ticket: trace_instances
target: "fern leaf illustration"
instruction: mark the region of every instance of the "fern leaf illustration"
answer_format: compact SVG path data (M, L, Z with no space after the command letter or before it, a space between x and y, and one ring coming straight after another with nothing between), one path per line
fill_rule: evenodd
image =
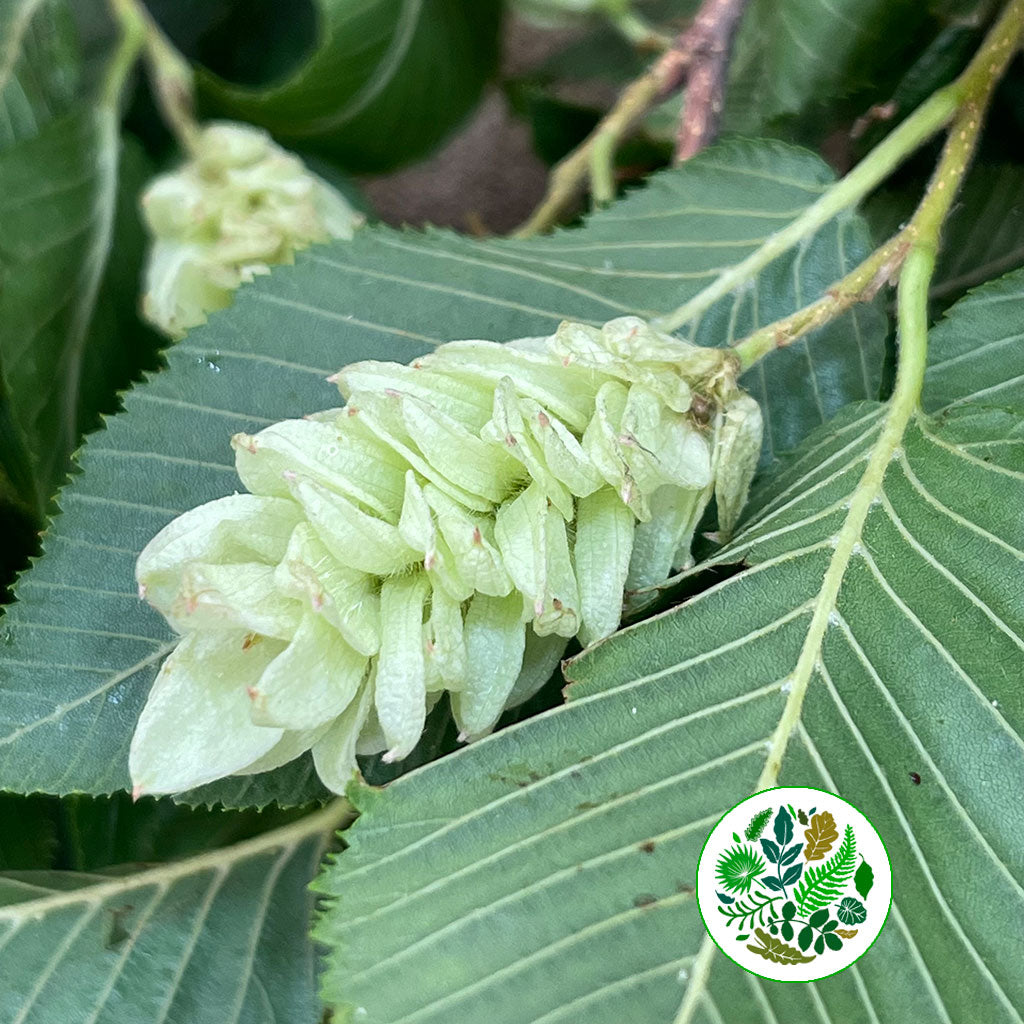
M757 840L764 830L771 816L771 808L766 808L754 816L749 823L745 832L745 838L752 842Z
M852 827L847 824L843 841L835 854L820 866L808 866L794 895L801 916L805 916L809 913L827 906L839 897L853 873L856 859L855 841Z

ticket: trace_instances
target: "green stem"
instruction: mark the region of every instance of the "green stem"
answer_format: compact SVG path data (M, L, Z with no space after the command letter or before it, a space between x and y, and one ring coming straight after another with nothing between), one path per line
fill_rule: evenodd
M614 197L614 171L612 160L618 142L646 113L666 88L666 63L660 60L650 70L627 87L612 110L607 114L587 140L560 162L552 171L548 190L540 204L528 220L512 236L521 239L531 237L550 228L576 199L588 174L592 174L596 183L595 201L608 200Z
M100 96L100 106L109 110L117 110L126 79L140 53L145 42L144 28L137 19L118 18L121 30L119 41L104 75Z
M139 0L109 0L112 12L121 25L125 34L138 34L145 45L151 80L162 115L183 149L190 153L195 151L200 129L194 117L194 78L189 64L171 43Z
M618 32L629 42L637 48L664 51L672 45L671 37L659 31L643 17L633 9L630 0L607 0L603 5L605 15Z
M725 271L713 283L672 312L652 322L661 330L669 333L703 314L717 301L758 274L769 263L810 236L839 213L857 203L886 178L903 161L963 109L973 105L980 111L1016 48L1024 21L1024 1L1011 0L967 68L954 82L936 92L895 129L846 176L831 187L791 223L771 237L744 260ZM836 286L842 290L838 301L821 300L816 309L803 311L812 327L817 326L856 301L857 285L870 285L882 268L883 257L874 265L854 271L855 276L863 272L864 280L845 280ZM773 347L763 337L747 346L743 357L749 366Z
M884 180L915 150L950 121L959 106L959 94L954 83L935 93L898 127L847 175L828 189L798 217L768 239L746 258L728 269L711 284L674 311L653 321L654 326L668 334L707 311L714 303L757 275L764 267L814 233L835 216L858 202Z

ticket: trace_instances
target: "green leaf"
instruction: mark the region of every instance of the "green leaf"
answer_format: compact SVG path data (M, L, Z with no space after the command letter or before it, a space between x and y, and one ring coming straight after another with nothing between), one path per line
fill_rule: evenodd
M836 912L839 920L848 925L856 925L862 923L866 918L866 910L863 904L859 901L852 897L845 897L841 902Z
M874 872L870 865L867 861L863 859L854 876L854 885L856 890L862 899L866 899L874 883Z
M979 288L957 303L931 333L929 366L927 371L923 401L928 412L938 413L955 409L969 401L980 400L987 404L1007 406L1024 405L1024 345L1020 342L1024 333L1024 270L1018 270Z
M761 956L767 960L783 964L805 963L815 958L803 956L799 951L774 938L761 928L755 928L755 933L761 942L761 946L748 945L747 949Z
M208 73L201 76L205 91L219 113L264 125L285 142L312 146L330 152L349 169L378 171L423 154L442 139L474 105L496 62L500 8L499 0L478 0L468 5L459 0L316 0L319 17L318 43L307 61L291 77L263 88L235 85Z
M67 1024L101 1021L186 1021L190 1024L281 1021L312 1022L320 1017L313 982L313 951L306 935L311 905L305 886L343 812L336 805L286 827L226 849L117 877L53 872L0 876L0 1020L60 1021Z
M69 456L78 439L79 392L86 341L112 237L116 195L118 129L113 110L81 108L45 125L38 135L0 153L0 220L5 225L0 260L3 287L0 291L0 369L14 419L37 481L31 503L41 510L66 474Z
M880 101L888 98L887 84L894 87L902 70L936 28L927 4L912 0L756 0L741 22L731 69L731 83L725 123L732 131L759 131L774 118L801 113L811 106L819 110L829 101L867 90Z
M971 404L936 421L918 415L897 440L884 439L885 474L863 480L866 454L878 441L885 406L856 404L815 435L754 497L750 518L723 558L747 567L663 615L618 633L569 663L570 702L396 781L385 793L355 793L363 814L346 836L350 844L316 883L330 898L315 934L331 949L323 985L329 1004L364 1006L370 1019L467 1020L664 1024L680 1006L680 970L725 1020L757 1020L766 1001L779 1019L867 1020L881 1006L892 1020L1015 1022L1024 998L1024 978L1004 950L1024 914L1024 880L1020 856L1024 809L1018 800L992 800L993 778L1010 794L1024 786L1024 698L1017 671L1024 648L1024 520L1022 413ZM897 884L889 920L871 951L849 970L810 986L737 986L734 966L712 954L708 976L693 966L706 938L690 885L705 836L725 810L764 785L809 785L841 793L871 818L887 847ZM542 778L515 790L493 780L505 763L529 763ZM938 330L976 340L969 299ZM855 496L865 515L862 525L836 546ZM907 764L924 766L936 783L926 791L909 779ZM834 604L821 596L826 575L839 586ZM773 743L783 719L793 727L784 748ZM636 908L638 893L655 895L656 903Z
M781 145L740 142L711 150L591 219L585 228L527 242L476 242L437 232L422 235L385 229L361 230L352 242L308 250L297 262L242 288L234 305L168 351L168 369L125 397L126 411L88 441L81 458L82 473L60 496L63 511L44 540L45 555L20 582L0 631L0 787L55 792L110 792L127 786L126 754L133 726L160 662L176 641L163 619L137 599L133 564L142 547L173 515L236 489L229 436L337 404L337 391L323 379L340 366L362 358L409 360L438 342L460 337L503 339L551 333L566 316L598 323L627 312L667 310L701 288L819 194L828 173L817 158ZM781 352L747 380L769 409L768 453L789 447L851 397L873 394L878 384L885 326L875 310L862 309L812 339ZM703 344L721 343L790 311L864 255L864 228L856 218L845 218L824 228L800 253L771 265L755 286L709 310L694 333ZM285 772L223 781L188 798L257 806L279 796L299 804L323 795L304 761Z
M745 832L745 837L751 841L757 840L771 818L771 808L766 808L753 816Z
M787 846L793 837L793 818L784 807L780 807L776 815L773 826L776 840L780 848Z
M44 125L69 110L75 96L80 76L80 59L69 9L65 0L6 0L0 7L0 152L20 141L35 137Z
M81 62L65 0L12 0L0 8L0 187L6 184L2 171L4 151L22 141L35 137L42 127L70 108L80 76ZM29 514L39 514L32 465L12 404L8 383L15 387L21 382L4 380L3 357L6 346L0 330L0 501L14 503ZM6 286L7 235L0 245L0 295ZM10 560L15 566L21 561L24 551L12 552Z
M811 914L808 919L808 923L811 927L820 929L825 923L829 917L828 908L820 909Z

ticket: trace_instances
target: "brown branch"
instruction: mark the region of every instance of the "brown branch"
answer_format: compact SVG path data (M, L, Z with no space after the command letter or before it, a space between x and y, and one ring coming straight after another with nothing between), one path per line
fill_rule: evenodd
M687 160L715 141L718 133L724 101L725 85L733 41L748 0L705 0L692 25L679 39L679 49L688 54L687 90L678 132L675 157L677 164Z
M613 199L612 161L617 143L657 104L690 82L680 133L685 130L687 139L704 139L699 147L690 142L683 157L682 142L676 158L685 159L704 147L716 134L721 111L725 79L732 40L748 0L706 0L689 28L679 35L646 73L626 87L615 104L584 142L552 169L546 194L528 221L515 232L516 237L528 237L551 228L582 192L585 182L590 178L596 206Z

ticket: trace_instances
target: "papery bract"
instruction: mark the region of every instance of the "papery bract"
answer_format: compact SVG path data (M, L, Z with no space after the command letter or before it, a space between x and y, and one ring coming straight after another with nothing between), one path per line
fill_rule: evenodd
M141 553L136 570L141 592L184 636L159 675L131 742L130 767L137 792L176 792L228 774L268 770L309 749L326 785L340 791L357 770L356 755L384 751L386 760L400 760L414 750L429 710L445 691L463 739L486 734L507 706L528 699L549 676L572 637L590 645L618 628L625 590L660 584L674 568L689 564L691 540L713 494L717 497L721 531L732 530L744 502L760 449L761 419L757 404L735 385L736 363L725 351L702 349L658 333L636 318L620 318L600 328L565 322L552 338L498 344L482 341L452 342L406 366L368 361L344 368L335 377L347 406L233 438L238 474L250 492L213 501L172 521Z

